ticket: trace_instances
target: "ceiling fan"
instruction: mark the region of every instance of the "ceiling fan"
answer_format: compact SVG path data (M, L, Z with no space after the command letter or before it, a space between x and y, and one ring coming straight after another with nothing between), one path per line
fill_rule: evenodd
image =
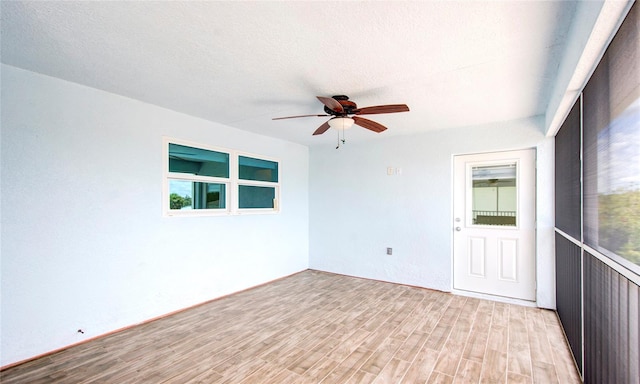
M355 102L349 100L349 97L344 95L337 95L330 97L317 96L317 99L324 104L324 110L326 114L317 114L292 116L273 118L275 120L305 117L322 117L333 116L328 121L324 123L312 133L318 135L322 134L332 127L343 130L349 128L354 124L358 125L373 132L380 133L388 128L374 121L358 116L361 115L366 115L405 112L409 111L409 107L405 104L394 104L374 106L358 108Z

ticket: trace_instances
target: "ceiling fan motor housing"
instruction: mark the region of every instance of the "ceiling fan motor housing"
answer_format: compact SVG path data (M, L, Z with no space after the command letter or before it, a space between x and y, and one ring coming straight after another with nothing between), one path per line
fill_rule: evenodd
M343 108L343 112L338 112L331 109L325 105L323 110L328 114L335 116L345 116L354 114L357 110L357 106L355 102L350 101L348 96L344 95L335 95L331 97L339 102Z

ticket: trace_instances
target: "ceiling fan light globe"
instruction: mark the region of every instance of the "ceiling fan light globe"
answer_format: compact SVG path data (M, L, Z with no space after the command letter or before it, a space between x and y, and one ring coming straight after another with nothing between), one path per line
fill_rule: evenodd
M328 123L330 127L335 129L342 130L348 129L352 127L355 121L351 118L341 117L336 117L331 119Z

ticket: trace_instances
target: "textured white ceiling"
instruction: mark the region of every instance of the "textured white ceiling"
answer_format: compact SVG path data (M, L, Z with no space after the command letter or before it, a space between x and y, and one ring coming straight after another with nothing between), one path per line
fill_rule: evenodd
M407 103L411 109L409 113L369 116L390 128L380 135L354 126L348 139L356 140L518 119L545 114L579 3L571 1L313 2L142 2L49 2L2 2L2 62L140 100L238 128L310 145L336 141L334 131L312 138L311 133L327 119L315 117L272 122L271 117L324 113L316 95L348 94L360 107L393 103Z

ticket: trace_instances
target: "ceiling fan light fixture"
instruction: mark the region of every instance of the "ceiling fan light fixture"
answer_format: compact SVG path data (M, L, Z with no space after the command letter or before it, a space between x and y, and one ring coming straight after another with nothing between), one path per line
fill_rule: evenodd
M331 119L330 119L328 123L330 127L335 129L342 130L348 129L352 127L354 123L354 119L346 117L336 117Z

